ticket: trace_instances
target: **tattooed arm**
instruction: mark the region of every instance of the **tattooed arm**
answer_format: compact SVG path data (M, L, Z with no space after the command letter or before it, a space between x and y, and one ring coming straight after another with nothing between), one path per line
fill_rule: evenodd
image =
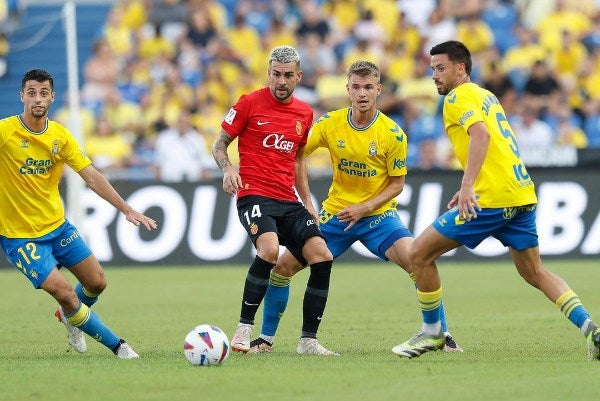
M236 168L232 164L229 158L227 151L228 146L234 139L222 130L215 140L212 147L212 153L216 163L223 173L223 190L231 196L235 195L238 189L242 184L241 178Z

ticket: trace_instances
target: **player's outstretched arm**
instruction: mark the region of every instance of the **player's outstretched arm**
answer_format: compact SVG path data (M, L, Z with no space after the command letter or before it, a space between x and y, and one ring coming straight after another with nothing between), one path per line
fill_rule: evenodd
M134 210L118 193L106 178L92 164L79 171L79 174L87 184L89 188L116 208L123 213L128 221L137 226L141 224L148 230L156 229L157 225L156 221Z

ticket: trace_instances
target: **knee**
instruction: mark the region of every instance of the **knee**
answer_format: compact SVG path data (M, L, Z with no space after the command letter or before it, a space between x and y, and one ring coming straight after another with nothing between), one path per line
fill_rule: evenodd
M259 250L257 252L257 256L263 260L274 264L277 260L279 255L279 247L278 245L275 247L263 247Z
M305 258L308 263L311 264L328 261L333 261L333 256L326 243L324 239L320 237L313 237L306 242L304 246L302 251Z
M107 285L107 281L105 276L103 272L100 273L87 282L82 284L86 291L90 293L95 295L99 295L105 290Z
M310 264L320 262L333 261L333 256L331 252L326 246L325 243L322 247L318 247L317 252L313 255L312 259L315 261Z
M424 257L423 258L423 253L416 247L413 246L409 249L408 254L408 258L411 272L418 269L426 265L426 261Z
M300 262L295 259L292 255L286 252L277 260L277 264L273 267L273 272L279 275L286 277L291 277L295 275L298 271L302 270L305 266L302 266Z

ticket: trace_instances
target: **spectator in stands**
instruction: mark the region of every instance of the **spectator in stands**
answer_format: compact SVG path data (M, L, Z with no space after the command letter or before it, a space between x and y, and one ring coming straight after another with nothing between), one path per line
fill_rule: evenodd
M200 84L203 78L203 66L201 62L201 52L188 37L183 35L179 38L177 49L176 64L181 76L182 80L190 86L194 87Z
M95 52L89 63L94 74L90 74L86 64L81 103L97 113L102 110L108 87L114 87L114 77L125 101L142 104L140 121L150 135L155 134L154 125L163 119L170 125L174 123L182 107L195 109L196 125L212 127L205 119L216 120L240 94L261 82L264 72L263 60L268 49L283 44L296 45L302 55L305 74L297 95L317 108L333 109L345 106L346 93L338 91L345 76L345 68L357 58L372 60L381 66L383 89L378 103L394 119L411 121L411 109L417 108L428 115L437 112L438 104L426 89L431 88L429 66L420 66L418 57L429 50L426 40L441 41L459 36L474 52L475 71L482 85L496 94L508 115L516 114L523 104L540 109L546 122L559 121L558 112L566 106L583 120L574 124L585 128L591 146L595 146L595 111L600 96L600 23L586 24L585 20L600 21L600 11L589 7L590 2L531 0L499 1L411 0L282 0L268 3L263 0L116 0L107 19L104 36L114 49L108 57L100 58ZM183 25L185 29L168 53L145 61L135 54L126 61L114 55L129 46L126 31L137 32L131 45L137 51L136 39L165 23L170 26L168 34L160 33L169 42ZM258 27L262 33L258 47L248 45L247 38L256 35L228 30L237 15L241 27L250 29ZM490 48L490 34L481 29L481 20L490 21L496 37ZM563 38L551 43L552 54L538 42L538 32L543 35L542 43L549 44L548 34ZM265 15L258 22L250 9L255 1L259 2ZM549 77L538 78L536 61L545 61ZM170 74L178 74L184 86L167 84ZM158 46L142 41L142 53L149 49L154 53ZM589 56L583 56L582 45L588 46ZM318 53L313 40L317 35L320 42ZM485 59L478 56L477 48L484 49ZM573 141L582 144L579 133ZM194 42L196 49L190 48L190 40ZM416 149L411 154L414 159L418 153ZM109 86L97 81L109 81ZM0 65L2 48L0 39Z
M7 57L10 49L10 44L7 37L6 37L5 33L0 30L0 78L4 77L8 71L8 61Z
M262 41L263 53L274 47L285 45L297 46L297 40L293 28L288 24L284 23L283 19L278 16L274 16L271 22L269 29L262 36ZM260 59L264 60L265 56Z
M400 18L401 13L398 7L396 0L366 0L357 3L363 8L372 12L373 14L373 20L377 22L383 29L385 38L384 41L387 45L389 38L393 33L395 29L397 20Z
M246 66L253 65L257 62L256 58L261 58L262 54L261 49L262 48L259 34L254 28L247 23L245 15L240 13L235 13L233 25L226 31L225 38L234 54L238 59L242 60Z
M185 32L188 19L188 6L184 0L148 0L149 7L148 22L155 27L161 24L162 28L162 34L164 38L172 42L176 41L178 36Z
M438 1L434 0L398 0L397 3L400 10L404 15L405 13L407 23L417 28L420 32L424 32L429 25L429 18L430 16L437 6Z
M220 132L223 115L227 112L216 104L213 98L209 97L201 103L200 107L192 114L192 123L202 134L209 149L207 150L211 151L210 147ZM243 94L250 93L246 90L231 98L238 99ZM253 80L254 85L248 85L247 89L255 89L257 84L256 80ZM230 156L233 162L235 155L232 149L232 155ZM262 87L259 81L258 83L259 87Z
M347 105L348 95L345 86L347 82L347 78L345 65L339 62L335 73L324 74L319 77L316 84L315 91L317 98L317 103L315 107L323 111L339 109Z
M475 15L480 15L484 7L484 0L438 0L439 7L443 9L445 14L457 21L465 20Z
M552 12L555 8L555 0L550 1L548 0L513 0L518 10L522 26L528 29L535 29L543 18Z
M147 93L151 84L150 69L148 60L136 59L134 58L123 67L117 83L117 87L123 97L123 100L140 105L143 95Z
M600 47L600 10L594 10L591 16L592 20L592 25L591 29L587 31L582 39L582 42L586 47L589 53L592 53L595 49Z
M368 42L369 48L377 52L382 53L384 48L386 36L384 28L374 17L374 12L369 9L363 9L360 15L360 18L355 25L353 31L354 37L358 40L364 40Z
M508 75L519 94L521 94L528 78L531 69L536 60L545 60L547 52L537 41L536 33L523 27L516 27L516 33L518 41L518 45L507 50L501 62L502 68Z
M121 69L118 59L105 39L99 39L94 43L92 56L85 62L84 69L84 77L85 81L82 88L82 97L83 105L86 105L92 109L97 110L104 101L108 92L116 85Z
M151 135L149 130L141 128L136 133L132 145L132 151L126 162L127 170L127 178L133 180L152 180L156 179L155 162L155 136Z
M588 148L600 148L600 102L596 101L590 101L585 103L584 109L585 115L584 130L586 134L588 141Z
M488 3L482 13L482 19L490 28L494 36L494 46L498 51L503 56L508 49L518 44L515 32L515 28L520 24L518 11L513 1L509 0L493 1Z
M408 50L405 42L398 42L394 45L392 45L387 49L385 58L387 62L383 67L386 72L386 76L398 84L402 83L413 78L416 70L416 58Z
M188 13L192 13L198 10L205 12L209 16L212 23L217 31L221 34L225 33L231 21L230 17L235 12L234 7L226 8L224 4L224 0L187 0ZM237 1L233 1L237 4Z
M578 40L582 38L591 28L591 21L584 11L579 10L575 7L570 5L564 0L556 0L555 7L551 12L541 18L535 29L539 35L540 44L551 52L557 50L561 43L561 36L564 31L570 32Z
M183 109L190 109L194 108L194 88L182 81L178 68L171 68L166 74L163 81L154 83L151 89L150 95L152 98L152 105L156 114L157 119L163 119L168 126L174 126L178 120L178 116Z
M428 57L430 48L439 43L456 38L457 36L456 22L452 17L448 15L447 10L441 7L438 7L433 10L429 17L425 29L421 30L420 33L423 39L424 43L422 48L423 56Z
M108 121L113 128L127 139L130 143L134 141L135 134L142 126L142 122L140 118L142 112L138 104L125 100L117 87L113 87L108 91L102 110L102 114Z
M124 60L128 59L134 55L135 48L134 37L135 30L131 29L124 21L124 10L120 7L113 7L109 12L103 31L104 37L114 55L118 57L120 63L124 63Z
M87 138L84 144L85 151L92 161L95 167L105 175L110 178L122 176L124 167L125 167L132 151L130 144L121 133L115 130L109 121L105 116L100 116L97 120L95 133Z
M419 143L418 148L418 155L419 155L417 168L418 170L427 171L447 169L446 160L442 159L439 154L437 141L434 139L425 139Z
M380 49L375 47L371 47L369 41L365 39L358 39L353 46L348 49L347 50L342 60L342 67L346 70L357 60L362 60L369 61L375 64L381 64L384 53Z
M337 62L335 54L332 48L321 41L319 35L315 33L309 33L302 38L298 51L302 61L302 68L303 74L301 86L314 92L318 78L324 74L334 73L337 67Z
M186 38L201 52L205 52L208 45L218 34L218 32L214 24L211 19L210 14L201 9L191 11L190 19L186 29Z
M318 4L316 0L308 0L301 3L301 12L302 18L299 25L296 30L296 34L300 39L304 37L309 33L314 33L318 34L322 42L330 44L329 41L329 36L331 32L331 29L327 20L323 16L319 9Z
M537 150L550 149L554 143L554 135L549 124L539 118L538 111L535 107L529 106L524 106L517 116L509 117L514 132L517 136L517 140L522 156L526 157L527 153L533 150Z
M555 145L562 147L586 148L588 144L588 140L584 131L575 123L578 119L573 117L569 108L562 108L559 113L556 125L556 136Z
M506 73L502 69L498 62L491 62L483 78L483 87L496 95L507 114L511 115L516 111L516 107L518 100L518 95L513 83Z
M534 64L529 77L525 83L523 95L523 102L533 107L537 112L543 116L550 111L557 110L561 107L559 102L561 97L561 89L558 81L553 71L546 61L542 60L537 60Z
M176 55L177 50L174 42L167 38L163 34L163 24L158 24L154 26L153 32L148 32L147 35L140 35L137 51L138 51L138 57L143 58L147 58L153 60L159 56L163 56L170 60L174 58Z
M146 0L117 0L113 7L114 10L119 10L122 15L122 24L131 31L135 31L143 27L147 22Z
M356 0L330 0L322 3L322 11L328 18L331 25L335 26L335 30L338 30L340 34L344 34L346 37L350 35L360 17L360 11L356 4Z
M472 55L477 58L483 58L488 59L490 56L490 52L493 53L497 51L494 47L494 36L492 31L488 25L481 19L481 14L475 14L469 15L457 22L456 28L458 40L464 43L470 50Z
M397 95L400 85L399 81L391 78L389 72L389 68L386 64L381 64L380 71L380 77L381 91L377 100L378 109L393 120L399 125L403 125L402 118L404 103Z
M560 81L566 80L571 81L575 80L579 74L579 70L589 56L586 48L583 43L578 40L577 39L572 32L565 30L560 37L560 43L551 55L551 63L553 66L557 76Z
M6 0L0 0L0 27L1 28L5 26L7 22L9 15L8 4ZM2 30L0 28L0 30L0 33Z
M191 123L191 111L183 109L180 114L176 124L160 132L156 138L155 151L155 160L158 179L167 182L198 182L212 177L214 163L202 136Z
M228 85L223 75L223 70L219 68L219 64L215 61L206 65L205 68L204 80L202 84L195 88L195 98L200 106L210 98L214 101L217 107L224 112L226 111L231 102L231 93L222 89L228 87Z
M84 141L95 133L96 126L96 117L93 112L89 109L80 105L78 115L81 122L81 131ZM69 104L69 97L65 94L63 106L55 110L52 116L53 120L70 129L75 134L70 117L71 117L71 112Z

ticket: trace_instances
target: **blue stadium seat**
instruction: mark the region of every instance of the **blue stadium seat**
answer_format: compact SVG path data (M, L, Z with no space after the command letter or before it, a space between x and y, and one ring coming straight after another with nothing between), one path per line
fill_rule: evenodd
M518 41L514 33L513 28L518 24L519 20L518 12L512 3L504 2L497 2L499 3L485 9L482 15L482 19L490 28L494 34L495 40L495 44L502 56L507 49L516 45Z
M587 118L584 124L584 131L586 132L588 139L588 148L600 148L600 115L595 115Z

